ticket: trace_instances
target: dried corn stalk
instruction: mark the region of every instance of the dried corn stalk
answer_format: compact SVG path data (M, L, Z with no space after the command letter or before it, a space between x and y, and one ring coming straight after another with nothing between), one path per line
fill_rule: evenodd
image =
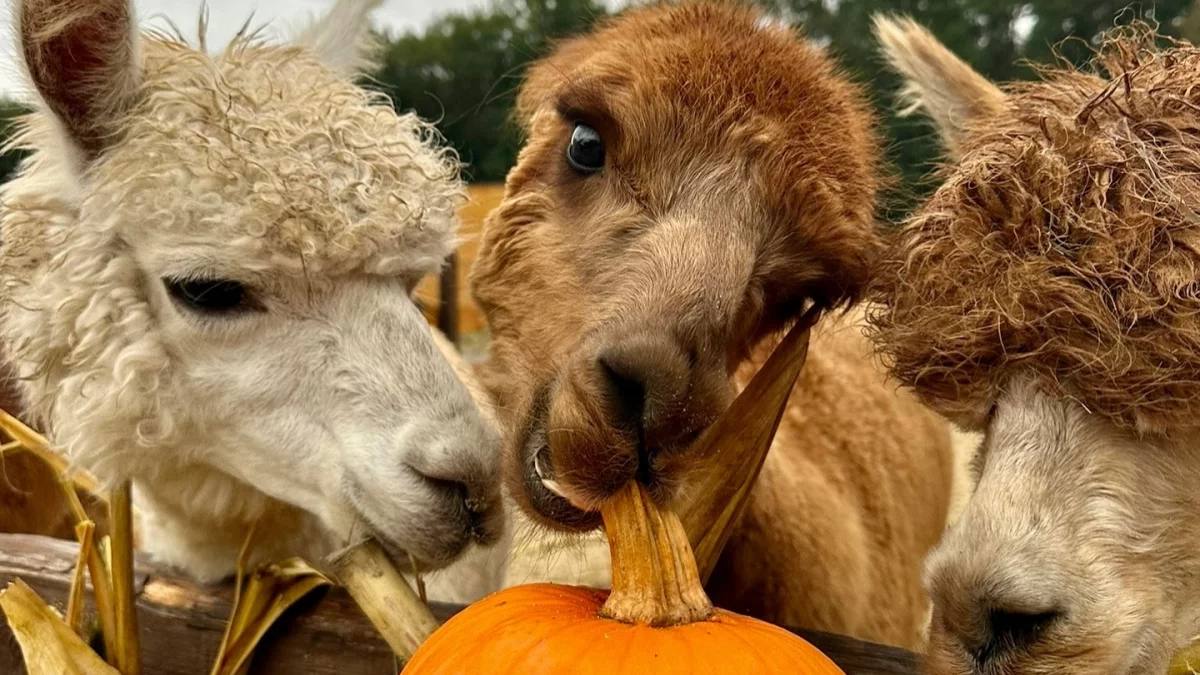
M6 616L10 629L20 645L29 675L121 675L118 671L109 666L31 589L23 581L17 580L0 594L0 607Z
M102 498L97 480L88 473L81 471L70 472L67 461L50 445L46 438L6 411L0 409L0 429L22 448L38 457L61 476L71 476L72 484L79 489ZM16 447L11 444L5 444L4 448Z
M135 536L133 525L133 512L129 483L123 483L108 500L100 491L97 480L85 472L69 472L68 462L56 452L46 438L4 410L0 410L0 427L13 441L0 447L6 450L20 447L38 457L59 475L63 493L77 521L76 534L80 544L80 561L77 567L68 604L67 631L77 630L82 606L82 567L86 567L92 582L94 599L100 619L107 660L125 675L140 675L140 656L133 582L133 552ZM113 532L111 539L106 537L94 542L94 528L79 498L77 490L82 490L108 503Z
M430 634L439 627L429 608L413 590L377 543L370 539L332 555L326 560L331 569L399 659L406 662Z
M110 557L109 573L113 591L116 643L115 664L122 675L141 675L140 653L134 584L133 537L131 485L126 481L114 491L110 498L110 517L112 532L109 549Z
M93 521L87 520L77 524L75 530L80 547L73 575L69 593L67 610L65 621L74 632L81 635L81 625L84 602L85 574L87 567L87 561L92 552L95 527Z

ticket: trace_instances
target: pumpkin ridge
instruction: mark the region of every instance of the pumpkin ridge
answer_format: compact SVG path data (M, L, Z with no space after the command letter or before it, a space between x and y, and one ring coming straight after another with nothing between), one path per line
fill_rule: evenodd
M747 646L747 653L752 654L754 659L760 664L763 672L771 672L770 664L766 661L755 644L748 639L737 630L726 631L731 637L735 638ZM738 628L744 628L745 622L737 622Z

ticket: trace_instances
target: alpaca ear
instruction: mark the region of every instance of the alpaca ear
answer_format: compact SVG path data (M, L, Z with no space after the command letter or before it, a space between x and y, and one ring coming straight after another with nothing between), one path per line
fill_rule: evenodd
M899 96L907 104L902 114L910 114L922 108L933 121L946 148L952 157L958 157L966 128L973 123L983 121L1002 112L1007 98L1001 90L956 56L925 28L908 18L874 15L873 20L874 33L890 65L904 79L904 87Z
M376 67L376 55L378 46L370 31L369 16L373 10L380 6L383 0L337 0L331 10L324 16L310 20L307 25L294 32L291 43L314 50L325 66L348 77L366 72Z
M85 162L94 159L111 143L117 132L115 122L128 107L139 84L138 39L132 0L16 0L18 40L28 75L46 108L59 120L72 146L80 151Z

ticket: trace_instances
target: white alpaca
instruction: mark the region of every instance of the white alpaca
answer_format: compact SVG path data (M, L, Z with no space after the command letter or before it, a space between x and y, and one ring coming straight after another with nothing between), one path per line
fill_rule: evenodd
M355 86L350 79L363 60L367 15L379 0L343 0L285 46L273 46L244 35L213 56L166 35L139 35L131 0L20 0L14 4L20 49L39 103L17 142L34 152L17 178L3 188L0 334L21 380L27 407L73 461L109 482L133 479L146 550L206 581L229 575L247 529L256 523L258 558L297 554L316 559L360 533L374 534L406 561L409 553L427 569L449 564L473 543L491 544L503 530L497 464L498 438L445 358L409 294L418 279L436 270L452 246L462 188L454 159L438 147L433 129ZM441 599L470 600L498 586L504 565L484 551L432 590Z

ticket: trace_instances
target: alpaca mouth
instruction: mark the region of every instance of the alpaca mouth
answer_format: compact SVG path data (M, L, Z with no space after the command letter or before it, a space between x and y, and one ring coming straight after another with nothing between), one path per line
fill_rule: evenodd
M523 474L524 490L530 505L537 515L561 528L573 531L586 531L594 529L600 525L600 514L582 510L574 505L565 495L564 487L555 472L550 456L550 448L546 438L545 423L535 415L521 449L521 458L524 469Z
M553 477L549 470L549 445L543 445L541 449L536 452L533 459L535 473L547 490L555 495L564 499L568 499L562 487Z
M484 539L474 524L469 533L452 536L438 543L436 536L423 541L412 542L411 546L402 541L387 518L381 517L375 507L364 499L362 487L350 480L346 486L346 492L356 524L352 534L372 539L377 542L387 555L399 569L409 570L414 564L425 570L434 570L443 568L457 560L470 545L485 545Z

